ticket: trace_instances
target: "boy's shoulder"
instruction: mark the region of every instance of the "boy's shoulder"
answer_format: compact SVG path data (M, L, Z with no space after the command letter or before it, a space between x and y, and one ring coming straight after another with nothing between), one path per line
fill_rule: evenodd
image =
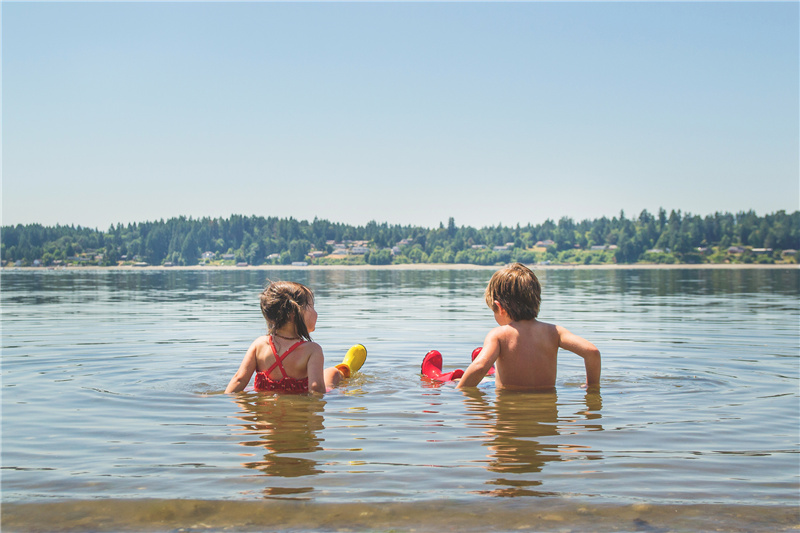
M524 324L528 321L518 321L503 325L499 325L490 330L488 336L493 337L499 340L507 340L519 337L521 335L530 328L530 324Z
M489 333L500 338L509 338L530 335L542 336L543 335L557 335L557 326L553 324L542 322L535 319L525 320L515 321L509 324L496 327Z
M515 330L543 330L556 329L556 325L540 321L534 318L535 319L521 320L517 320L510 323L510 324L498 326L495 329L509 328Z

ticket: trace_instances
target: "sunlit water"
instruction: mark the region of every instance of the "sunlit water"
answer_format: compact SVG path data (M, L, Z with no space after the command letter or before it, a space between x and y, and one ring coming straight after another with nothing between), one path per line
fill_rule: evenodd
M303 270L247 271L3 271L2 276L2 531L117 530L458 530L615 531L784 530L798 527L800 401L799 388L800 271L796 269L744 270L551 270L539 272L544 288L540 319L562 325L597 344L604 357L600 394L583 392L583 360L568 352L561 352L556 394L496 393L489 382L468 395L447 386L436 388L418 375L422 356L434 347L444 354L445 370L466 367L472 350L495 323L481 296L492 271ZM324 347L327 365L337 364L350 344L363 343L370 353L364 369L342 388L324 396L221 393L252 340L265 331L257 297L267 278L301 281L314 289L319 319L314 339Z

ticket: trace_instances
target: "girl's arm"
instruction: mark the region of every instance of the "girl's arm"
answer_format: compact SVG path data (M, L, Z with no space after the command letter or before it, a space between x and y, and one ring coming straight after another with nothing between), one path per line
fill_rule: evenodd
M239 368L229 383L225 391L226 393L241 392L249 383L253 373L256 369L256 350L259 342L257 338L251 345L243 359L243 360Z
M601 363L601 356L599 351L595 345L583 338L568 331L567 329L560 326L556 326L559 337L559 347L566 349L582 357L585 365L587 379L586 384L587 387L596 387L600 385Z
M486 375L496 361L500 353L500 343L499 328L495 328L487 334L482 350L465 371L456 388L476 387Z
M324 356L321 347L315 343L311 345L312 351L307 363L307 369L309 392L318 392L323 393L327 392L324 376Z

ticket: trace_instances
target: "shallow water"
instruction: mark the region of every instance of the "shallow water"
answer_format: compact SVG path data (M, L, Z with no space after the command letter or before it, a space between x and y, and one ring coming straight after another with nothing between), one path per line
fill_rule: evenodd
M247 271L4 271L2 275L2 522L3 531L229 529L350 530L514 530L565 531L780 530L798 526L800 402L798 386L800 351L800 270L550 270L539 273L544 287L540 319L560 324L594 342L603 352L602 392L589 394L579 388L584 376L581 358L562 352L555 394L496 393L489 383L470 394L426 382L418 376L422 354L434 348L443 352L446 370L464 367L494 321L481 296L491 271L297 270ZM314 339L324 347L328 364L336 364L350 345L361 342L370 350L366 366L342 388L324 396L222 395L250 342L265 330L256 298L267 278L299 281L314 288L319 319Z

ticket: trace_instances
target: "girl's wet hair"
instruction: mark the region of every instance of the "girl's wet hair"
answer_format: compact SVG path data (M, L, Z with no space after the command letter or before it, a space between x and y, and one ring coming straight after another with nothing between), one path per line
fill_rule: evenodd
M520 263L515 263L495 272L485 291L485 301L490 308L496 311L494 301L499 302L513 320L528 320L537 318L541 301L541 286L539 280L531 270Z
M290 322L294 323L299 336L310 341L310 335L304 319L304 309L315 302L312 291L303 285L295 282L284 281L270 282L260 296L260 305L262 313L267 322L269 334L274 334L286 324Z

